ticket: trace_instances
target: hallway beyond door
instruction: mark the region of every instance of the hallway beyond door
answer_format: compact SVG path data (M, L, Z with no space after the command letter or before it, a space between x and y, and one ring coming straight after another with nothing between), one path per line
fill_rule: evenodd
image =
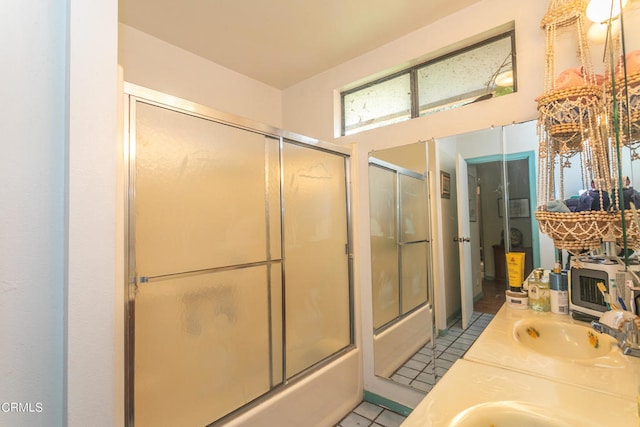
M482 286L482 297L474 303L474 311L482 313L496 314L505 302L506 283L503 281L496 281L483 279Z

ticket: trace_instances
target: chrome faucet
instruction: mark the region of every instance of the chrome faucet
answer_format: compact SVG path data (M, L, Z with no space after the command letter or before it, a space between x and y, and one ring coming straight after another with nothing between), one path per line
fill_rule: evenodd
M599 322L593 321L591 323L592 328L599 332L605 333L615 338L618 342L619 347L624 354L636 357L640 357L640 332L634 319L626 319L624 322L620 330L615 329Z

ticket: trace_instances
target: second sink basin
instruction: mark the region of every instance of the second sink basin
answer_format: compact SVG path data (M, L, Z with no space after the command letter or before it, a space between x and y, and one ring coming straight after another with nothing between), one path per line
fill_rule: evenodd
M456 416L447 427L470 427L487 426L520 427L524 426L531 427L572 427L574 424L551 412L549 408L542 407L525 402L489 402L474 406L465 410Z
M600 333L589 327L577 324L569 323L558 324L557 322L546 321L537 319L524 319L515 323L513 332L515 340L520 344L532 350L550 357L587 361L606 356L617 349L614 338L605 334Z

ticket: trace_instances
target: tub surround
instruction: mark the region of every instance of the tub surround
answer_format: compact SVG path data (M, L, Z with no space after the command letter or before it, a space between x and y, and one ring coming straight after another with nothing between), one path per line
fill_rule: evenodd
M630 426L638 424L638 409L636 401L640 364L640 359L622 355L618 348L603 356L592 359L575 360L547 355L535 351L519 343L514 336L514 326L527 321L556 322L560 326L566 323L588 326L588 324L572 320L570 316L511 309L505 304L463 358L454 364L423 401L418 404L402 426L407 427L444 426L449 427L466 425L460 417L466 410L468 416L480 417L489 414L489 418L477 418L483 421L498 421L498 417L535 416L548 417L548 423L540 425L559 426L581 425L586 427L608 425Z

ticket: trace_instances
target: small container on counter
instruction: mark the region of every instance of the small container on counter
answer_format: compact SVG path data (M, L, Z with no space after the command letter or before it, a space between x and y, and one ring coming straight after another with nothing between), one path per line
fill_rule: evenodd
M506 299L506 303L509 308L523 310L528 308L528 294L525 292L521 292L509 290L505 290Z

